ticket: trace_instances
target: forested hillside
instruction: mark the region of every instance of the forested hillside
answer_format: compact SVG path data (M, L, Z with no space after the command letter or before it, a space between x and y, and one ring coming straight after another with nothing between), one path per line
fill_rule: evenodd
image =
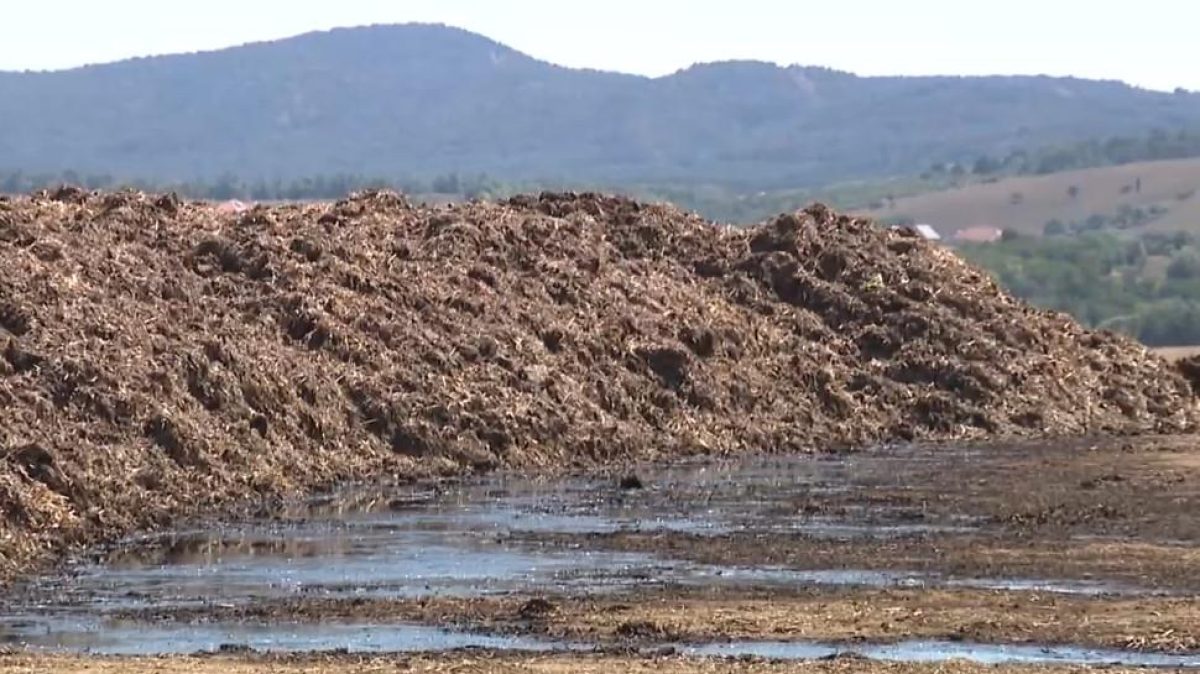
M932 163L968 163L983 155L1003 157L1018 149L1162 128L1200 125L1200 94L1151 92L1112 82L1036 77L865 77L819 68L740 62L701 64L662 78L569 69L542 62L479 35L441 26L401 25L336 30L207 53L148 58L50 73L0 73L0 168L34 173L65 170L166 183L197 179L213 181L230 172L249 182L353 173L392 181L485 173L512 182L716 184L750 191L823 185L842 180L916 173Z

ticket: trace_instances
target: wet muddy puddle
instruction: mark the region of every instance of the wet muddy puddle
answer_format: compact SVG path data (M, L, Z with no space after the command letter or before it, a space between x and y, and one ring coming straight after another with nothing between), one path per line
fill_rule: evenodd
M1065 646L1031 645L1004 645L928 640L911 640L891 643L841 645L812 642L742 641L680 648L681 652L691 655L723 657L755 656L769 659L800 660L830 659L834 657L852 655L872 660L910 662L940 662L958 659L987 664L1064 664L1098 666L1117 665L1147 667L1200 668L1200 655L1186 655L1159 653L1142 653L1111 649L1094 649Z
M501 476L435 489L350 490L291 507L270 520L132 541L78 562L64 574L35 581L17 592L0 619L0 642L37 649L107 653L188 653L234 644L262 650L302 651L340 649L375 651L443 650L470 647L527 650L590 648L586 645L401 624L305 623L138 622L127 617L141 610L247 605L258 601L297 598L413 598L441 596L580 594L627 591L650 586L750 586L974 587L1082 594L1138 592L1134 589L1104 582L1037 578L959 578L912 570L810 569L711 565L654 554L539 546L528 542L528 534L574 534L663 531L702 536L736 532L808 536L812 541L987 533L985 519L967 513L941 512L905 495L913 470L936 470L947 461L971 461L970 452L898 455L894 452L828 457L756 458L740 462L647 468L638 472L642 488L622 489L617 478L564 480L550 483ZM1196 666L1196 659L1068 648L1010 647L933 642L842 646L810 642L732 642L676 647L693 655L754 655L777 658L819 658L849 652L876 659L923 660L963 657L984 662L1123 662L1128 664Z

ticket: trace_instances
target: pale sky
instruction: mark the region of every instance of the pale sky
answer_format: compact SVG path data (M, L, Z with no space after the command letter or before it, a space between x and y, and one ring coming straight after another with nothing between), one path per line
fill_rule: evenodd
M0 20L0 70L57 69L144 55L206 50L340 26L417 21L445 23L481 33L533 56L564 65L661 76L700 61L749 58L787 64L822 65L866 75L973 74L1045 74L1121 80L1152 89L1200 88L1200 2L1189 0L989 0L739 0L733 1L623 0L245 0L4 0Z

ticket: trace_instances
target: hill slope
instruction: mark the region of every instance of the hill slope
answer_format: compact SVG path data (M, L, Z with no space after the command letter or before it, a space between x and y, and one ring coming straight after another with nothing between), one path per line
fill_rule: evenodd
M1133 232L1200 230L1200 158L1137 163L1033 176L1012 177L995 182L898 198L892 206L866 211L866 215L879 218L907 217L933 225L944 234L951 234L958 229L975 226L986 226L1038 235L1042 234L1048 221L1057 220L1063 223L1084 223L1093 216L1118 217L1120 213L1140 209L1147 219L1144 223L1128 226ZM1110 222L1105 228L1116 228Z
M863 78L824 69L737 62L702 65L659 79L556 67L469 32L439 26L405 25L336 30L207 53L150 58L51 73L0 73L0 168L57 171L70 169L160 180L212 177L227 170L254 179L348 172L389 177L485 171L507 178L610 182L696 180L766 187L826 183L843 178L910 172L937 160L971 160L973 155L1085 137L1200 123L1200 94L1165 94L1134 89L1118 83L1046 78Z

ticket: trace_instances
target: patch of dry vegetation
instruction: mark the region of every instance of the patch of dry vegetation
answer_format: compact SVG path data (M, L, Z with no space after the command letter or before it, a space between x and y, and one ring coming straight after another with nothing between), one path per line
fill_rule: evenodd
M946 237L963 228L984 225L1040 237L1047 222L1053 220L1068 223L1085 220L1092 215L1115 216L1123 207L1147 209L1153 205L1165 209L1165 213L1133 231L1194 231L1200 223L1200 158L1144 162L1031 176L1012 177L993 182L897 198L894 205L865 212L870 216L882 218L905 216L934 225Z

